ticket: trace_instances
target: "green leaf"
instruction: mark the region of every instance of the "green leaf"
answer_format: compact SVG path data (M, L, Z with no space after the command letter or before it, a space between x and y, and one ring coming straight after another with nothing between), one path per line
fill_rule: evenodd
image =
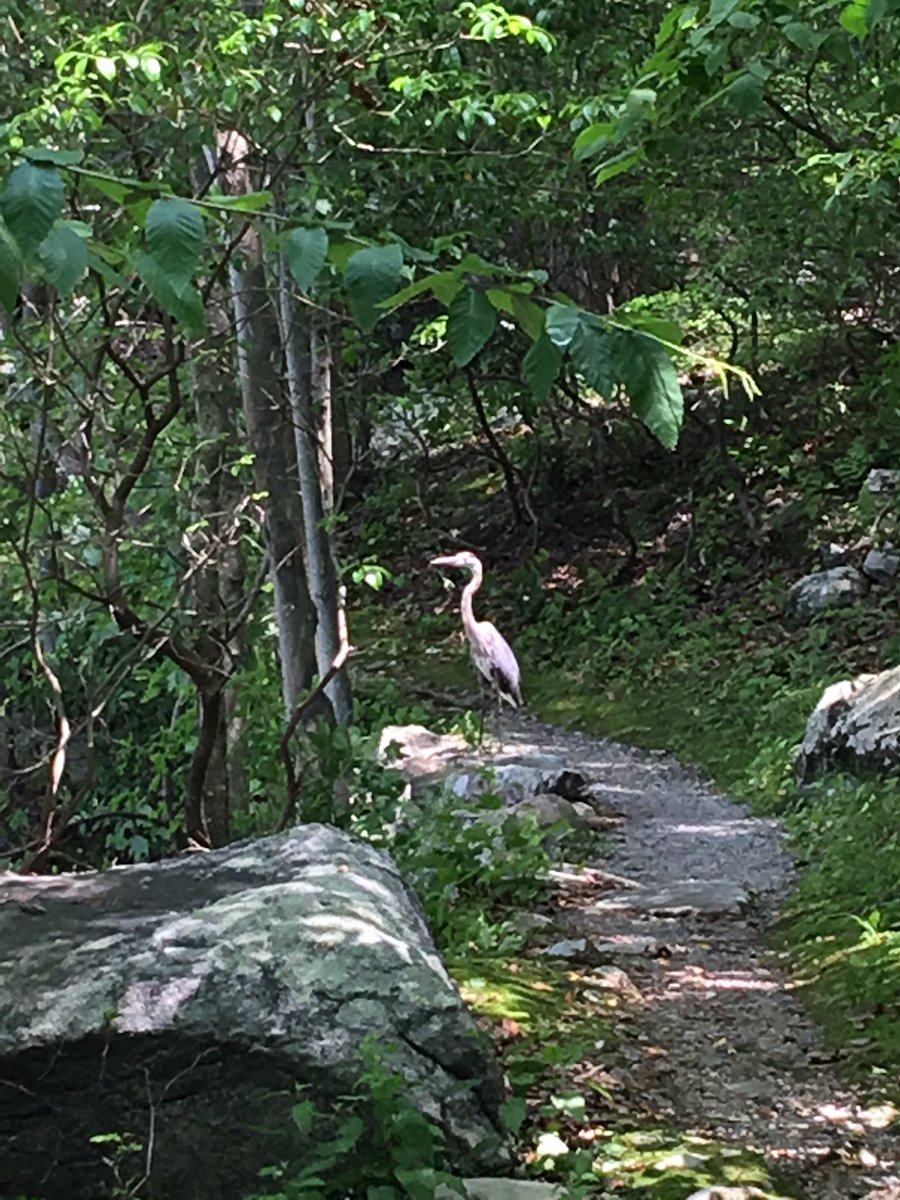
M203 327L205 320L205 312L201 296L189 281L178 278L172 279L162 264L151 255L145 253L140 255L137 265L138 274L162 308L190 330L195 331Z
M207 199L217 207L231 211L244 212L258 212L269 206L273 200L273 193L269 191L259 191L234 195L223 195L215 194Z
M527 297L514 292L512 296L513 302L513 314L518 324L533 341L539 338L544 330L545 318L544 311L532 300Z
M65 197L65 190L62 178L54 168L26 162L15 167L8 177L0 197L0 212L10 233L25 257L30 257L38 248L50 231L61 212Z
M83 176L86 183L95 188L118 204L123 204L130 189L123 183L100 176L87 174Z
M59 166L76 165L84 159L84 153L80 150L59 150L43 147L28 147L21 151L23 157L35 164L46 164Z
M577 163L595 155L605 148L613 136L616 127L614 122L600 122L590 125L579 133L573 145L573 158Z
M519 1131L527 1115L527 1106L525 1100L520 1097L514 1097L500 1105L499 1112L500 1119L504 1127L514 1135Z
M15 246L4 230L0 229L0 301L10 314L14 312L18 298L21 267L21 262Z
M539 403L545 403L549 398L553 385L558 375L562 360L562 351L544 334L533 343L523 361L523 372L532 395Z
M149 251L153 258L161 267L171 283L176 284L189 282L193 276L203 244L205 229L203 215L195 205L181 198L163 198L154 201L147 212L145 229Z
M101 55L96 57L94 61L97 72L100 76L108 81L112 80L116 77L117 67L115 60L108 56Z
M504 268L486 261L483 257L476 253L469 253L463 257L457 265L457 268L463 271L491 276L497 273L507 273Z
M618 378L615 363L615 351L618 338L617 332L605 329L595 318L589 318L586 313L570 346L571 358L577 372L592 390L607 399L611 399Z
M640 332L620 331L616 354L620 377L637 415L666 448L672 450L677 444L683 420L683 398L676 368L670 357L658 342Z
M634 328L667 342L678 345L683 342L683 331L677 323L669 319L657 317L650 314L638 313L631 315L627 315L624 319Z
M784 25L782 31L789 40L802 51L806 52L814 48L820 38L807 23L799 21L792 21Z
M598 185L625 172L637 164L645 155L645 148L641 146L636 148L623 150L599 166L594 172L594 182Z
M445 307L449 307L463 286L463 272L459 267L452 271L441 273L432 280L432 290L435 296Z
M432 292L437 295L437 290L440 284L453 280L458 284L462 284L462 276L459 270L437 272L432 275L423 275L382 302L382 308L398 308L414 299L423 292ZM458 290L458 286L447 302L448 306Z
M724 91L724 96L731 107L740 115L746 117L751 115L758 111L762 104L765 80L757 73L752 70L748 70L737 77Z
M760 23L760 17L756 14L743 11L737 11L730 14L726 22L733 28L740 30L751 30L756 28Z
M582 313L580 309L557 303L553 303L548 310L546 317L546 333L551 342L560 349L565 349L570 343L580 328Z
M39 247L39 256L46 272L48 278L62 296L67 296L72 292L88 267L88 250L86 242L69 227L65 225L57 225Z
M309 1133L312 1128L317 1111L315 1103L309 1099L305 1099L294 1105L291 1111L294 1122L301 1133Z
M843 27L860 41L864 40L868 34L869 30L867 15L869 0L853 0L842 9L840 16L840 22Z
M382 315L380 305L396 292L403 264L403 257L400 245L394 244L370 246L357 251L349 258L344 273L344 280L349 292L351 310L362 329L370 333Z
M455 298L448 309L447 338L453 360L458 367L466 366L485 345L493 333L497 323L496 311L484 293L467 286Z
M343 274L351 257L363 248L359 241L332 242L329 247L328 256L329 262L339 271Z
M291 273L299 286L304 292L308 291L323 267L327 258L329 241L326 229L319 227L299 228L291 231L284 240L283 251Z

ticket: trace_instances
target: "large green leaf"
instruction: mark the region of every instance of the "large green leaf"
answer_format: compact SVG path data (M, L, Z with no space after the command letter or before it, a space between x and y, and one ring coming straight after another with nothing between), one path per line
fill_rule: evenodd
M869 32L868 17L869 0L851 0L842 10L840 16L840 22L843 27L860 41L864 40Z
M382 302L381 308L394 310L410 300L429 290L447 307L462 286L462 272L458 267L451 270L424 275Z
M750 116L759 110L763 103L764 89L769 70L755 63L751 68L739 75L725 90L724 95L730 106L741 116Z
M8 229L24 256L28 257L36 252L62 211L65 195L63 180L55 168L24 162L15 167L8 177L0 197L0 212Z
M140 254L137 265L138 274L162 308L190 330L195 331L201 329L205 320L205 312L201 296L189 281L174 281L168 272L151 254Z
M209 202L214 204L218 207L237 212L258 212L268 207L273 202L273 193L269 191L260 191L231 195L215 195L209 198Z
M671 450L676 447L683 420L683 397L675 365L662 346L654 339L642 333L629 331L617 331L616 358L619 376L638 416L665 447Z
M607 121L592 124L580 132L573 145L573 157L576 162L580 162L599 153L608 145L616 130L616 123Z
M449 308L447 331L448 344L455 364L460 367L467 365L477 354L491 337L497 324L497 312L483 292L467 286L455 298Z
M646 152L643 145L635 148L625 149L608 159L594 170L593 175L595 184L599 185L629 170L644 158Z
M365 332L370 332L383 314L380 305L396 292L403 264L402 249L396 244L366 247L353 253L347 262L344 278L349 294L351 309L355 318Z
M533 341L539 338L544 331L545 319L545 314L542 308L526 296L513 291L513 314L518 324Z
M549 307L546 317L546 333L553 344L561 349L565 349L579 330L582 317L582 311L576 307L555 303Z
M203 244L204 236L204 220L200 208L181 198L162 198L153 202L146 215L145 229L149 251L153 258L163 269L177 291L179 284L186 284L192 279Z
M531 346L523 362L523 372L532 394L537 401L544 403L548 399L562 362L562 352L544 333Z
M308 291L324 265L327 258L329 241L326 229L319 227L293 229L284 240L283 251L291 273L299 286L304 292Z
M80 150L57 150L44 147L28 147L21 152L28 161L37 164L46 164L60 166L80 164L84 157L84 152Z
M21 268L21 263L15 247L4 230L0 228L0 301L10 314L14 311L18 297Z
M83 275L88 265L88 249L85 240L66 225L57 225L39 247L39 256L46 272L48 278L62 296L69 295Z
M617 379L615 353L617 337L616 331L604 328L596 318L583 314L579 328L570 345L570 353L573 365L588 387L606 399L611 399Z

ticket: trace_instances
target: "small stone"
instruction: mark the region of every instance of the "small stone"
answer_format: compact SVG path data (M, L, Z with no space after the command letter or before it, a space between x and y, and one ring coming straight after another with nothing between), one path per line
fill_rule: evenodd
M556 1133L548 1132L540 1135L535 1148L536 1159L554 1158L561 1157L569 1153L569 1147Z
M892 547L887 545L879 549L871 549L867 554L862 567L863 573L877 584L888 584L894 581L900 566L900 554Z
M900 485L900 470L895 469L873 468L869 472L863 486L872 494L878 495L896 491Z
M833 542L825 542L819 548L819 554L823 568L827 569L847 565L851 552L849 548L841 544Z
M510 922L513 929L520 933L528 933L553 926L553 919L541 913L522 912L514 915Z
M548 956L572 959L586 956L588 949L588 942L584 937L577 939L564 939L544 949L543 953Z
M679 1151L657 1161L654 1165L655 1169L662 1171L675 1170L697 1170L703 1168L709 1159L701 1155L687 1151Z
M629 1000L636 1001L641 999L641 993L624 970L614 966L602 966L595 969L585 981L588 985L616 993Z

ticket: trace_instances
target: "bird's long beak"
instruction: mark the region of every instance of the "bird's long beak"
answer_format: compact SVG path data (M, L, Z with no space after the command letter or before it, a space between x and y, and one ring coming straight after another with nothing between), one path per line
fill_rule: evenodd
M455 565L455 558L451 556L441 556L430 560L430 565L434 566Z

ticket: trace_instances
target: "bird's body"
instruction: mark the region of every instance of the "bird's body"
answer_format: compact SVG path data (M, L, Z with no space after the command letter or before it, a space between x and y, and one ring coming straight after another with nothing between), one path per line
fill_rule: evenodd
M508 642L491 622L476 620L473 609L473 598L483 581L483 568L479 559L471 552L462 552L455 555L435 558L430 565L459 567L471 571L471 578L463 590L461 601L461 616L473 663L479 677L497 698L498 707L502 700L517 709L523 705L520 671L516 658Z

